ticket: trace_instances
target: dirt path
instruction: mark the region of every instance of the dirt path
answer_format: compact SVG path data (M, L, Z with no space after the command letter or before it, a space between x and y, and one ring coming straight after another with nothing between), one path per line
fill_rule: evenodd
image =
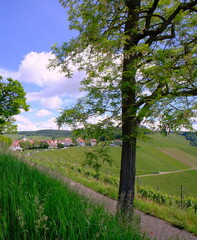
M197 168L188 168L190 169L185 169L173 171L167 172L160 172L153 174L140 175L136 177L141 177L152 176L156 176L166 174L170 174L174 173L187 171L192 170L197 170Z
M140 221L140 231L148 236L151 240L156 240L154 239L161 240L197 240L197 237L188 232L175 227L168 223L155 217L145 214L137 210L136 209L136 213L139 217ZM36 167L41 170L45 172L55 178L59 179L71 189L78 193L80 195L84 196L94 203L101 205L103 205L107 211L115 215L117 202L102 195L83 185L73 181L52 171L48 169L47 171L41 167Z

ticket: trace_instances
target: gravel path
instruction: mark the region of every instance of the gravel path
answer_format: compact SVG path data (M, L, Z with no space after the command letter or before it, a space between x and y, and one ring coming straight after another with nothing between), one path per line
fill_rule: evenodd
M152 174L140 175L135 177L141 177L152 176L156 176L160 175L169 174L180 172L189 171L193 170L197 170L197 168L191 168L187 169L183 169L174 171L166 172L160 172Z
M145 214L139 210L135 210L135 211L138 216L140 220L140 231L146 235L149 239L154 240L197 240L197 236L195 236L188 232L175 227L168 223L158 218ZM48 174L52 177L60 180L71 189L76 192L80 195L84 196L94 203L101 205L103 205L105 209L109 212L113 214L117 213L116 212L117 201L108 198L83 185L67 178L48 168L39 166L34 164L31 164L27 162L29 165L33 166L42 171Z
M156 240L154 239L161 240L197 240L197 237L188 232L175 227L168 223L155 217L145 214L137 210L136 209L136 214L138 214L140 219L140 226L141 232L146 234L151 240ZM107 211L113 214L116 212L116 208L117 202L102 195L83 185L73 181L67 178L62 176L58 176L59 179L63 181L69 188L75 191L80 195L82 195L94 202L100 205L103 205ZM52 175L54 176L54 172Z

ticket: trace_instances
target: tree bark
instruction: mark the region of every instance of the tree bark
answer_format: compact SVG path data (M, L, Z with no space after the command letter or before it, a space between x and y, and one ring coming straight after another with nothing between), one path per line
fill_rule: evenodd
M126 2L128 8L128 12L127 21L125 24L125 34L131 36L126 42L124 46L123 74L122 77L122 136L123 140L121 160L120 180L118 200L118 210L120 213L127 214L131 216L133 215L134 200L135 192L135 186L136 164L136 153L137 131L138 126L136 117L137 111L135 106L136 102L136 81L135 77L136 73L135 62L139 56L132 55L130 51L133 47L137 45L139 40L136 33L138 21L138 14L137 10L140 6L140 0L136 1L132 0Z
M122 148L121 160L120 183L119 187L118 204L118 208L121 212L126 213L131 213L132 216L134 202L135 190L136 161L136 152L137 130L136 110L135 105L136 100L135 79L135 72L134 68L131 72L131 74L125 73L132 64L133 58L128 58L130 59L125 58L123 66L123 71L124 73L122 79L122 139L123 143Z
M136 165L136 136L132 136L133 133L131 132L127 126L129 122L133 128L133 124L131 123L131 119L128 119L124 125L123 128L123 136L127 135L129 138L128 134L130 133L131 134L130 139L123 139L122 153L121 157L121 161L120 182L119 188L118 203L118 210L121 212L128 214L133 214L134 201L135 191L135 185Z

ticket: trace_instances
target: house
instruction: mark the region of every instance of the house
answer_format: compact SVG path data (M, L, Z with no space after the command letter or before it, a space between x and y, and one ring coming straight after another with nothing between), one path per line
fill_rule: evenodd
M63 143L65 147L67 147L73 145L72 140L69 138L67 138L63 140L62 143L62 145Z
M97 140L95 139L91 139L90 141L90 145L93 146L95 146L97 144Z
M27 141L27 137L25 135L20 139L23 141Z
M12 151L23 151L22 147L21 149L19 142L20 144L20 140L14 140L13 139L12 144L10 148Z
M48 140L47 143L49 144L49 148L56 148L58 143L58 141L56 140Z
M85 146L85 141L83 139L79 138L76 140L76 141L79 146Z

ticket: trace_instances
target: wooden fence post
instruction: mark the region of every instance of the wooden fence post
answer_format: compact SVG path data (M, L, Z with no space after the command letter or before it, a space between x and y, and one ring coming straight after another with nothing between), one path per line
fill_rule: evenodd
M181 209L183 209L183 185L181 185L180 187L180 191L181 205Z

